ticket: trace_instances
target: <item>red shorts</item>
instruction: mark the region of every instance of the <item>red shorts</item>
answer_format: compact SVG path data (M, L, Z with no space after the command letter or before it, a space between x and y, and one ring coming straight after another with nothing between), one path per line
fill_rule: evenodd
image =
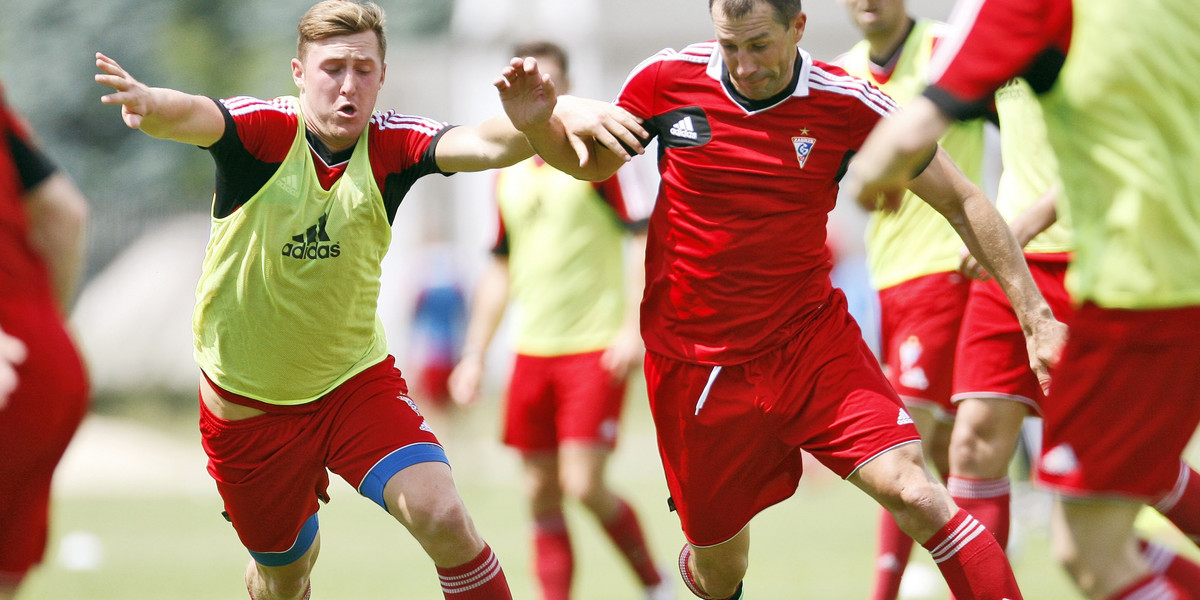
M1200 342L1200 307L1137 311L1105 309L1087 303L1078 310L1071 323L1071 332L1062 360L1054 372L1049 400L1043 407L1044 423L1043 453L1038 468L1038 480L1067 497L1116 497L1153 503L1171 490L1177 480L1182 453L1200 424Z
M517 354L508 392L503 439L504 443L525 452L551 451L557 448L561 442L568 440L597 444L610 449L614 447L626 389L626 382L616 380L599 363L603 350L587 353L547 357Z
M953 380L956 345L970 287L970 280L956 272L943 272L920 277L880 290L881 336L882 361L891 384L905 403L930 410L942 420L953 419L954 407L950 400Z
M327 500L328 470L336 473L365 496L386 509L382 491L391 477L407 466L424 462L449 462L442 448L409 396L405 381L390 355L316 401L241 420L221 420L200 403L202 443L209 458L208 470L215 480L229 517L241 541L259 563L270 566L288 565L305 553L316 535L318 499ZM272 411L272 407L218 390L224 399Z
M984 398L1010 400L1028 405L1031 410L1038 412L1045 398L1037 379L1029 365L1029 357L1024 334L1009 300L995 280L973 281L959 339L954 376L954 393L952 399L956 403L967 398ZM1069 296L1063 284L1068 264L1063 254L1061 259L1042 259L1027 255L1027 261L1034 281L1059 321L1069 322L1074 310Z
M64 326L52 299L47 298L45 304L0 305L0 326L9 334L23 341L27 349L26 361L17 366L18 385L0 412L0 584L16 584L34 566L40 563L46 548L52 475L64 452L87 411L89 394L87 375L79 355Z
M747 362L717 367L683 362L648 352L645 368L651 406L668 487L687 539L696 546L714 545L731 539L760 511L793 495L802 473L802 448L844 479L874 457L896 446L919 441L918 433L846 308L844 295L838 290L808 325L787 343Z

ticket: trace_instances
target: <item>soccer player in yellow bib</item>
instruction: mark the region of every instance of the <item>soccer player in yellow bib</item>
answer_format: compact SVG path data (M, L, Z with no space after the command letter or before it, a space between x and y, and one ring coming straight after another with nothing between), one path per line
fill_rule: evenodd
M901 397L920 432L929 464L935 467L943 480L949 472L948 447L956 410L951 400L956 346L971 281L959 271L961 241L951 224L929 204L907 191L897 211L871 211L866 234L866 249L872 284L878 290L881 322L880 357L890 382ZM850 74L869 81L902 105L924 90L933 48L947 32L946 24L930 19L910 17L904 0L841 0L864 39L834 61ZM872 600L895 600L914 542L897 525L888 511L880 510ZM970 181L981 188L984 150L984 123L981 118L956 124L938 141Z
M1088 599L1139 598L1196 599L1197 587L1153 570L1139 550L1133 526L1141 507L1164 498L1192 498L1198 485L1179 461L1200 420L1195 387L1200 371L1200 211L1200 141L1196 111L1200 103L1200 16L1188 0L1161 0L1132 6L1116 0L986 0L959 5L953 42L938 54L930 88L901 113L878 126L850 167L844 186L848 194L867 204L898 197L911 173L923 160L921 145L941 134L954 119L976 115L996 89L1015 76L1023 76L1041 96L1048 136L1057 157L1076 246L1065 283L1077 307L1067 345L1050 381L1038 480L1056 493L1052 527L1055 553Z
M640 365L644 350L637 325L644 280L645 230L653 201L652 190L628 168L597 184L579 180L534 157L498 172L495 187L500 225L490 261L475 288L462 357L451 376L451 394L459 404L470 404L478 398L486 353L511 299L519 313L514 342L516 355L505 404L503 442L521 453L533 527L534 568L543 600L568 600L576 561L563 512L564 497L580 502L594 517L633 570L649 600L671 599L673 581L664 579L653 563L639 520L631 505L613 492L606 480L607 461L614 449L629 375ZM555 42L537 41L516 46L513 56L534 56L558 89L566 94L570 87L568 54Z
M311 7L300 20L298 50L290 66L299 96L263 100L242 96L220 100L140 83L111 58L97 53L97 81L114 89L101 102L120 106L125 123L152 136L199 146L211 152L218 170L211 234L199 282L193 323L196 360L201 368L200 403L202 441L229 520L252 557L244 578L253 600L293 600L311 595L310 574L320 549L317 508L327 498L328 468L401 522L433 560L447 600L511 599L499 562L476 530L454 486L446 454L415 404L388 348L377 312L382 260L391 240L390 224L406 191L419 176L506 167L532 155L528 141L501 115L474 126L453 127L430 119L374 109L386 72L383 10L370 1L326 0ZM614 133L636 148L637 123L607 104L580 101L573 117L562 112L573 130L615 145Z

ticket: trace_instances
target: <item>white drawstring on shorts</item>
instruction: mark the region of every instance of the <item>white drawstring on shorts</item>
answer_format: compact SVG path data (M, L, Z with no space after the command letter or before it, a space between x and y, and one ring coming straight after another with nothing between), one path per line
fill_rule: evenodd
M720 365L714 367L710 373L709 377L695 408L695 415L698 415L705 403L712 387L722 368Z

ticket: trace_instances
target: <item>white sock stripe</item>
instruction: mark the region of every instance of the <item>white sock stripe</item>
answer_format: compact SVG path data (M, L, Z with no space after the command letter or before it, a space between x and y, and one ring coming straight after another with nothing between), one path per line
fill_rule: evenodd
M970 522L974 518L969 516L961 523L957 527L948 537L932 549L930 551L931 554L937 554L943 552L946 547L952 544L955 539L968 527L970 526Z
M1011 494L1011 481L1006 477L995 479L981 480L955 477L951 476L947 482L947 488L951 495L956 498L979 499L994 498Z
M965 547L979 535L987 529L973 517L969 517L955 530L957 531L930 553L936 563L944 562L952 557Z
M493 553L477 568L466 574L455 576L438 575L443 591L448 594L465 592L479 587L491 580L500 572L499 562Z
M1166 579L1160 575L1127 596L1127 600L1179 600L1179 598L1171 589Z
M1143 558L1149 565L1152 572L1160 574L1164 573L1169 565L1176 558L1176 553L1169 548L1157 543L1149 542L1142 553Z
M1180 461L1180 473L1172 490L1152 506L1159 512L1162 513L1170 512L1174 508L1185 492L1189 482L1191 469L1187 463Z

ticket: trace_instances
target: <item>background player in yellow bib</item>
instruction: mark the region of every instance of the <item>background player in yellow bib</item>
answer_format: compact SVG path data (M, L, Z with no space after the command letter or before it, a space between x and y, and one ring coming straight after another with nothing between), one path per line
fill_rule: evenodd
M536 156L498 172L495 187L500 226L490 262L475 288L463 357L451 376L452 393L459 403L473 402L478 395L486 352L511 299L517 311L515 342L516 357L505 402L504 443L521 452L532 518L535 571L544 600L568 600L575 563L563 510L564 496L580 502L593 515L636 574L650 599L672 598L672 582L663 578L653 562L639 521L631 506L609 488L604 471L615 444L629 375L640 365L644 350L638 327L638 309L644 282L645 229L653 201L652 192L627 167L603 182L584 182L559 171ZM566 93L570 87L568 55L552 42L532 42L516 46L513 56L534 56L558 89Z
M871 211L866 233L866 250L872 285L878 290L881 322L880 357L889 380L909 410L921 436L927 459L944 480L949 471L948 448L955 410L951 397L956 345L970 286L969 279L959 272L961 240L951 225L937 210L908 191L896 211ZM910 16L903 0L841 0L864 39L834 61L850 74L867 80L903 105L922 91L926 84L931 54L948 29L943 22ZM888 511L880 510L872 600L895 600L914 540L901 531ZM984 145L984 121L978 119L954 124L938 141L971 182L982 188Z
M389 351L377 313L382 259L390 243L390 224L407 189L422 175L503 167L530 156L532 149L502 115L475 126L453 127L430 119L374 110L386 70L383 10L371 2L327 0L314 5L300 20L298 50L290 68L300 96L262 100L242 96L220 100L141 84L110 58L97 53L97 81L116 90L100 100L120 107L125 123L150 135L208 148L218 168L211 234L198 287L193 323L196 359L201 368L200 403L202 440L228 517L252 557L246 572L247 591L254 600L291 600L311 595L310 574L319 550L318 500L327 500L328 468L403 523L435 563L445 597L452 600L505 599L512 597L496 557L477 532L456 491L446 455L414 403ZM637 140L615 120L625 116L603 103L591 103L579 128L612 142L611 127L635 148Z

